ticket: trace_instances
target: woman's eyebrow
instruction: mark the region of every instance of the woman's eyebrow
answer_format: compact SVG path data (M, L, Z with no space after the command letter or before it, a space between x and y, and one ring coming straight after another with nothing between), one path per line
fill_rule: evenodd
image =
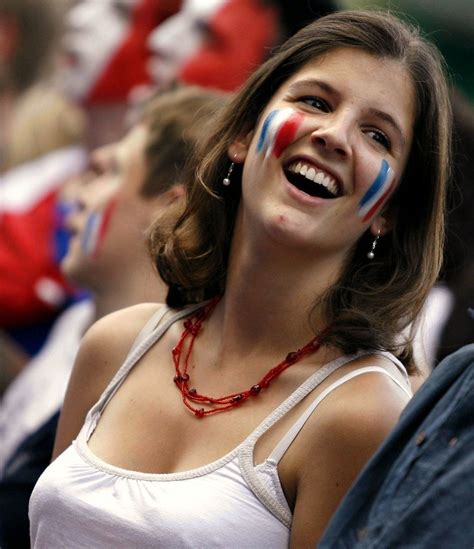
M316 87L327 93L339 98L340 94L335 88L325 81L313 78L304 78L306 79L299 80L293 83L289 87L289 91L292 92L298 91L305 87Z
M402 147L404 147L406 143L406 139L400 127L400 126L390 114L384 111L378 110L380 109L370 108L368 113L373 116L382 120L390 125L398 135L401 142Z

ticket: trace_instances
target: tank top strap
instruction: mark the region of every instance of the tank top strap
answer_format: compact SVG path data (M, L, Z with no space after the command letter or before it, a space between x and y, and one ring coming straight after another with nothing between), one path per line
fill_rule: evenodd
M241 453L245 462L250 455L252 458L254 447L259 438L287 413L330 375L344 365L358 358L367 354L373 354L373 352L365 351L364 351L340 357L326 364L317 370L268 416L259 425L248 437L242 446Z
M88 412L84 426L86 433L86 440L88 440L94 431L102 412L115 394L131 370L145 353L153 346L174 323L201 307L202 307L202 302L185 308L178 311L174 311L165 305L156 311L146 323L135 339L123 363L109 383L96 404Z
M170 310L167 305L163 305L156 311L152 315L140 331L136 337L130 349L128 355L151 333L152 333L159 324L163 318Z
M307 421L318 406L329 394L342 385L354 378L372 372L379 372L384 374L391 378L410 398L412 394L403 383L383 367L375 366L370 366L357 369L345 375L341 378L333 383L324 390L318 396L299 417L270 454L268 459L278 464Z
M260 477L254 464L254 449L259 438L290 410L295 406L332 373L344 365L363 356L378 354L388 357L396 367L395 375L391 374L383 367L367 367L372 371L381 371L389 376L406 392L411 395L406 372L402 364L390 353L371 350L366 350L341 357L325 365L316 371L259 425L244 442L239 449L239 463L243 477L261 502L276 516L285 524L291 525L292 516L288 506L275 498L274 490L265 484ZM308 411L303 412L302 416L287 433L274 449L270 457L266 458L265 463L272 463L277 466L273 459L280 460L314 410L326 395L342 383L348 381L349 373L333 384L317 398ZM365 368L361 368L352 372L353 376L365 373Z

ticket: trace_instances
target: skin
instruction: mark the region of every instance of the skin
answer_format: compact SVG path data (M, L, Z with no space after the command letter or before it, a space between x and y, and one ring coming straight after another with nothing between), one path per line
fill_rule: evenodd
M300 348L314 336L308 324L308 305L335 280L350 249L366 229L388 229L388 222L379 215L362 225L358 216L358 203L376 176L383 157L401 174L409 154L413 121L413 90L406 72L399 64L375 58L359 50L340 48L303 67L277 90L252 132L236 139L229 149L229 157L243 164L242 194L230 255L226 291L193 346L189 374L200 393L218 396L251 386L292 350ZM174 368L170 354L182 331L182 323L175 323L134 368L106 408L89 443L91 451L110 464L140 472L167 473L188 470L215 461L236 447L265 417L318 368L342 353L326 346L286 370L265 393L229 413L218 414L199 420L187 412L173 383ZM313 414L279 464L280 480L294 516L290 547L314 547L336 507L354 479L397 420L408 398L386 375L371 372L347 382L331 394ZM123 360L135 336L157 306L145 305L119 312L98 322L86 335L72 377L57 436L55 457L67 448L79 430L87 413ZM290 188L282 169L291 157L302 155L337 174L344 191L338 199L314 199ZM274 155L266 158L256 150L264 119L272 110L289 107L305 114L305 120L279 158ZM386 364L386 359L376 355L357 359L333 374L257 443L254 462L261 463L308 404L333 381L357 367ZM404 135L403 145L398 139L398 131L370 109L383 110L395 118ZM300 84L309 78L329 83L333 90L330 94L319 85ZM388 149L380 143L379 131L389 134L394 143Z
M89 172L82 178L76 181L73 189L68 189L68 200L77 201L78 207L74 208L67 218L66 223L72 234L68 252L61 265L64 274L78 286L90 289L98 300L99 315L142 301L156 301L158 295L161 301L167 292L165 286L155 274L149 260L144 234L157 212L166 207L183 194L183 187L177 186L158 196L144 199L139 193L146 175L146 167L143 153L149 132L145 125L138 125L120 141L100 148L92 153ZM88 238L87 226L93 218L102 220L96 237Z

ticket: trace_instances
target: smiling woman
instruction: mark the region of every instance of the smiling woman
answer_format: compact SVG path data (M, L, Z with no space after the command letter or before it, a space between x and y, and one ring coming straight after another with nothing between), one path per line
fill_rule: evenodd
M423 39L416 30L383 13L358 11L334 14L312 24L295 35L264 65L253 75L223 115L198 174L201 184L194 187L187 214L176 225L173 243L167 242L157 257L158 266L168 273L173 269L170 284L207 291L208 296L224 291L227 278L227 260L241 194L239 180L228 192L220 186L230 160L243 163L243 156L235 156L236 136L249 141L257 131L256 152L265 148L265 169L269 163L269 149L273 149L275 159L284 148L290 155L290 162L284 156L282 165L287 181L307 195L301 201L319 193L326 198L335 197L346 203L353 192L359 192L357 206L349 217L360 231L349 247L335 283L315 295L314 323L322 312L332 328L326 339L350 353L358 348L383 348L392 350L413 370L411 343L402 339L400 333L417 318L428 291L438 276L442 255L446 183L448 174L451 127L451 109L447 95L442 61L434 46ZM311 149L307 159L299 147L295 161L285 140L298 142L297 137L309 133ZM168 252L182 246L193 268L183 269ZM367 265L367 253L380 228L376 259ZM337 223L326 227L333 234L343 234L344 215L337 215ZM267 182L262 173L259 184L251 187L253 200ZM218 231L206 231L210 209ZM200 239L186 239L192 226L200 230ZM304 179L319 180L326 189L318 188ZM278 112L274 112L277 98L281 98ZM249 162L245 160L244 171L250 172ZM209 191L223 198L209 198Z
M56 460L40 479L31 500L34 547L50 547L52 523L64 547L79 540L83 546L200 547L314 547L343 495L397 420L410 395L407 372L415 370L410 341L401 339L401 331L415 319L439 269L443 232L444 192L448 160L450 113L441 61L436 51L412 29L388 14L371 12L337 12L302 29L261 66L223 112L197 157L202 158L197 174L189 173L190 190L185 211L167 222L161 217L151 232L151 253L163 278L169 285L168 306L148 305L125 310L96 324L86 335L76 363L55 446ZM91 394L100 394L96 379L113 378L91 410Z

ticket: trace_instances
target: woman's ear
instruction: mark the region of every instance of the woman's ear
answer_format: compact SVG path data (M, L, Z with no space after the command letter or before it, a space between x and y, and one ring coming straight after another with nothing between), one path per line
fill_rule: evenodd
M251 131L237 138L229 145L228 149L228 153L230 160L238 164L243 163L245 159L247 154L254 134L254 130Z
M376 216L372 222L370 226L370 230L373 235L376 236L378 235L383 236L390 232L393 229L394 223L391 218L393 216L384 214L379 214L381 215Z
M398 207L396 202L391 201L385 205L382 210L373 220L370 226L370 230L373 235L376 236L380 229L380 235L382 236L387 234L392 231L396 223Z

